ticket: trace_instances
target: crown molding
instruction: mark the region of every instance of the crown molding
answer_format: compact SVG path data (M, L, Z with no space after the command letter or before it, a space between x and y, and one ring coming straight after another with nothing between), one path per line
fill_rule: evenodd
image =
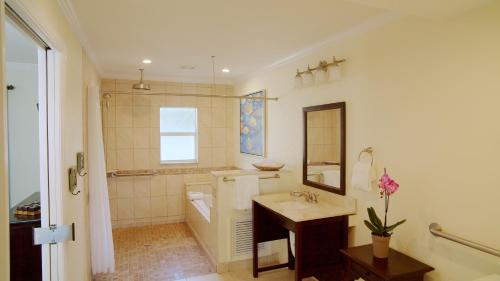
M28 25L39 37L53 49L60 50L64 50L66 46L63 39L56 33L51 30L46 23L39 19L31 10L29 6L21 1L7 0L4 2L9 5Z
M386 12L382 14L374 17L362 23L356 25L344 31L332 35L324 39L310 45L298 51L280 59L268 65L251 72L239 76L232 79L236 82L252 77L261 72L269 71L294 62L324 48L336 45L348 39L368 32L378 28L388 23L392 22L401 18L403 14L395 12Z
M98 61L89 41L81 26L80 22L73 6L71 0L57 0L60 7L68 22L71 29L74 33L79 41L83 49L88 57L92 63L98 74L101 75L102 73L102 68Z
M198 83L209 84L213 83L213 77L197 77L174 75L164 75L146 74L144 78L145 81L163 81L185 83ZM136 73L135 74L127 73L111 72L109 73L104 73L101 75L101 79L118 79L138 81L140 76ZM233 85L233 81L230 79L226 79L216 78L214 83L218 84Z

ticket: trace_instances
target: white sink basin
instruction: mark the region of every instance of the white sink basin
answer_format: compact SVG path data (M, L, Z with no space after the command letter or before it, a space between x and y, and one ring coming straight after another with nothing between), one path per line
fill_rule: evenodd
M281 202L277 202L277 204L281 207L285 209L300 210L304 209L311 208L312 203L308 203L297 201L283 201Z

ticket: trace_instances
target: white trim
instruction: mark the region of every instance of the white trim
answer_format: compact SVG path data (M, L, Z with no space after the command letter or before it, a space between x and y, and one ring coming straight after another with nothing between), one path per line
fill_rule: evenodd
M89 58L95 68L96 72L100 75L102 72L102 68L97 59L94 50L91 45L80 23L79 19L71 1L67 0L57 0L58 3L65 17L69 24L70 28L74 33L80 43L86 54Z
M63 200L61 186L62 173L61 162L62 161L61 142L60 91L59 87L60 83L60 68L59 55L52 49L47 52L47 87L48 111L48 139L49 159L48 163L49 167L49 189L50 211L50 216L49 220L50 224L62 225L62 217L62 204ZM64 280L64 257L63 246L59 244L50 245L51 261L51 281Z
M40 187L41 219L41 227L44 228L49 227L50 214L49 197L49 172L48 159L49 155L48 148L48 115L47 104L48 100L47 93L47 51L40 48L38 50L38 93L39 115L39 145L40 177ZM42 245L42 281L50 281L50 245Z
M309 55L325 47L332 46L344 41L349 38L363 34L401 18L402 14L394 12L387 12L374 17L362 23L356 25L344 31L332 35L324 39L310 45L298 51L280 59L268 65L251 72L239 76L233 79L234 82L240 81L256 75L258 73L265 71L269 71L291 63Z
M65 46L64 40L59 36L55 33L50 31L51 29L45 26L35 15L31 13L29 8L21 1L9 0L4 1L26 22L29 27L35 31L38 36L53 49L64 50Z

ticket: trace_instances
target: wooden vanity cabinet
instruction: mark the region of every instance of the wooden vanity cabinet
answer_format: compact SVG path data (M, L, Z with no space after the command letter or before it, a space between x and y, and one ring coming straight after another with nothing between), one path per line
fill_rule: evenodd
M17 206L16 204L10 211L10 281L42 281L42 260L41 245L33 245L33 228L38 228L41 224L41 219L36 217L16 217L14 214ZM17 205L19 206L37 201L39 202L39 193L35 193Z
M348 224L348 216L341 216L301 221L296 222L262 205L257 202L253 201L253 276L257 278L259 272L285 267L291 269L295 269L295 280L313 276L320 280L336 280L342 277L342 271L343 258L340 250L347 248ZM258 243L282 239L287 239L290 246L289 231L295 232L295 258L289 250L287 263L263 267L258 267Z

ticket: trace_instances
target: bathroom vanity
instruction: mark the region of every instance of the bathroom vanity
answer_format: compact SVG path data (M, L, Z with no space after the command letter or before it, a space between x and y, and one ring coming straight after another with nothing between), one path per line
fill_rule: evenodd
M285 267L295 270L295 280L313 276L320 280L341 280L343 272L343 259L340 250L348 247L348 216L356 213L355 200L345 196L346 123L345 102L334 103L303 108L304 132L303 186L298 192L264 195L253 197L253 277L258 277L259 272ZM284 263L259 267L259 243L276 240L287 239L288 243L288 261ZM291 237L295 237L295 243L291 242Z
M255 197L253 201L253 274L256 278L260 272L285 267L295 270L295 280L313 276L341 277L342 257L339 249L347 248L348 216L355 213L355 199L341 198L336 202L321 202L317 203L307 202L303 198L294 197L287 193L264 195ZM258 243L276 240L287 239L289 247L288 262L281 264L264 267L258 267ZM290 244L290 231L295 233L295 245ZM292 255L291 246L295 251Z

